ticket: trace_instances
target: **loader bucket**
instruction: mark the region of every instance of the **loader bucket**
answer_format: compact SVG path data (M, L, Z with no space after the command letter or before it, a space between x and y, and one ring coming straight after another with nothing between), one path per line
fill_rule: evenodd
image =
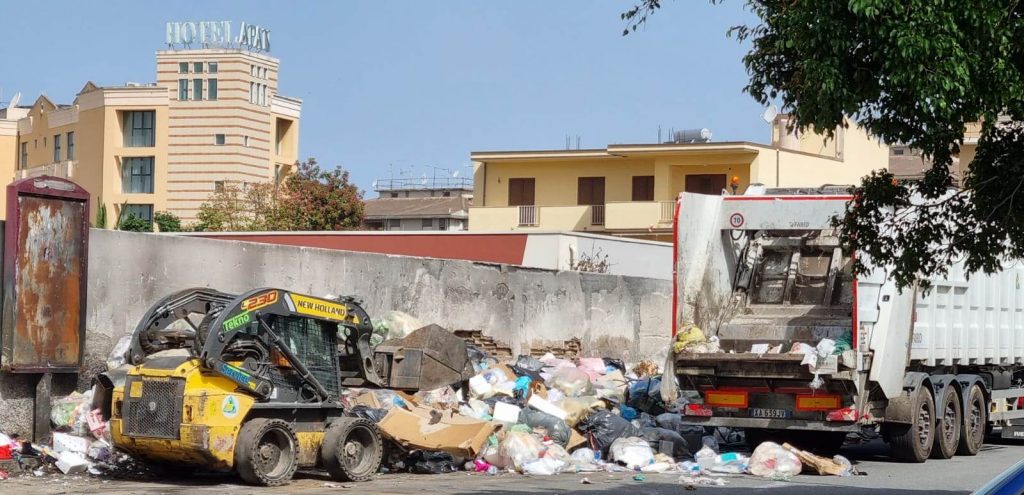
M468 356L465 341L438 325L432 324L416 330L403 338L387 340L374 348L374 368L379 376L385 377L389 388L412 391L417 390L431 390L466 381L474 374Z

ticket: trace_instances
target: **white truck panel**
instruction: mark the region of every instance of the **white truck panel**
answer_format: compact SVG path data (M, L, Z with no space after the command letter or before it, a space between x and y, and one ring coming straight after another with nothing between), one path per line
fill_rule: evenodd
M931 366L970 365L1008 365L1024 363L1024 293L1021 282L1024 269L1018 262L995 274L989 275L979 273L969 278L964 276L962 265L957 264L946 279L932 279L933 289L926 295L919 295L916 306L917 316L911 343L911 360Z

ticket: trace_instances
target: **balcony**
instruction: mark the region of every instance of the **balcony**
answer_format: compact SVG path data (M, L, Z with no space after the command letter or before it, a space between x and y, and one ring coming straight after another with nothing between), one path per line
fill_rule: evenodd
M73 160L64 160L66 161L56 162L45 165L22 169L16 171L15 179L18 180L28 178L37 177L45 175L50 176L73 180L74 176L76 162Z
M605 207L604 225L607 230L628 231L650 231L671 229L674 211L674 201L648 201L646 202L610 202Z
M604 231L604 205L574 205L572 206L522 206L500 207L470 207L470 227L474 230L500 231L507 230L531 230L529 229L568 231Z

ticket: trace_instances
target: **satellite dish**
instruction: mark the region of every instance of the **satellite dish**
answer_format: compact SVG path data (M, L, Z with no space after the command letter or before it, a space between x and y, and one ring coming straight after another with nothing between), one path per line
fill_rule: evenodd
M774 105L770 105L761 115L762 120L770 124L774 122L774 120L778 114L778 108Z
M21 93L17 92L13 97L9 103L7 107L9 109L16 107L20 102L21 97Z

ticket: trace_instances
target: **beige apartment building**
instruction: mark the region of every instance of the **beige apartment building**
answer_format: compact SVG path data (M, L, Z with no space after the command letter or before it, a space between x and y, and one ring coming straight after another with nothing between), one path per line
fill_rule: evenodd
M244 188L252 183L279 180L298 160L298 135L302 101L277 94L279 60L243 49L207 48L157 51L157 83L100 86L89 81L70 104L55 103L43 94L30 107L13 104L0 111L0 181L7 183L20 178L49 175L71 179L86 188L94 198L90 218L95 219L100 202L107 206L107 227L113 227L118 217L130 213L150 221L156 211L170 211L187 223L194 221L200 205L219 189L229 184Z
M617 144L597 149L523 151L483 151L470 154L474 165L474 201L469 213L469 230L474 231L582 231L660 241L671 240L674 200L682 191L709 194L742 194L752 183L770 187L819 187L823 185L854 185L873 170L887 168L889 156L888 147L870 136L854 123L837 129L832 140L811 132L803 133L788 129L788 115L780 115L773 121L771 143L722 142L678 136L667 142L642 144Z

